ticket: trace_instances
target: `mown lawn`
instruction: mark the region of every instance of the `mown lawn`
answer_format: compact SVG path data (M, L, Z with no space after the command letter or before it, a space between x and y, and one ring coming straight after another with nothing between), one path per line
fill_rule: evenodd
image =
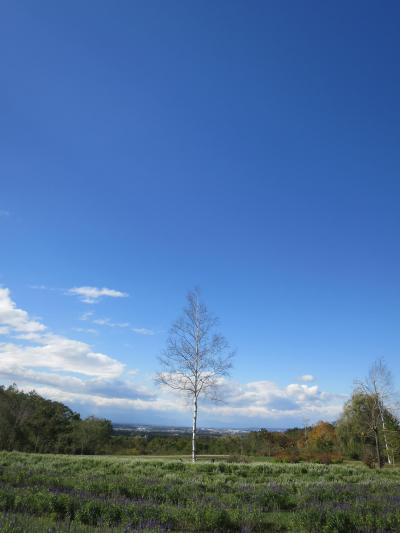
M212 531L263 532L267 531L326 532L381 532L400 531L400 470L396 468L373 472L362 465L335 465L259 463L235 464L224 462L203 462L193 465L183 460L153 458L147 461L142 458L58 456L0 452L0 532L12 532L173 531Z

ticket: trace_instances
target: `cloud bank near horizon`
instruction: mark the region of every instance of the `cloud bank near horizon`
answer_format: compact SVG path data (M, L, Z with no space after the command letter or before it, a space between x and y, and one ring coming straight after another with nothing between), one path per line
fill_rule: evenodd
M140 379L140 372L136 369L131 369L115 357L94 349L90 344L51 332L45 324L29 315L27 311L18 308L8 288L0 288L0 379L5 386L14 382L23 390L35 390L45 397L65 403L86 414L91 413L111 418L115 421L147 420L151 423L154 418L183 421L190 419L190 407L185 398L165 388L155 388L151 377ZM201 423L271 426L286 421L300 421L306 418L312 421L323 419L333 420L340 413L344 400L343 396L320 391L311 374L305 374L298 379L303 383L292 383L282 387L271 381L261 379L245 383L224 379L220 384L223 403L213 404L203 400L200 407Z

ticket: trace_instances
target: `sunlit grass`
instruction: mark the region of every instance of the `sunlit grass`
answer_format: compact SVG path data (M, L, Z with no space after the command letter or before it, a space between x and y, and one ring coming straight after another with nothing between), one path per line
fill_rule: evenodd
M223 457L200 457L198 464L192 465L188 456L145 457L40 455L2 452L0 456L0 531L135 531L283 531L348 532L400 531L400 468L395 468L373 471L359 463L332 465L324 465L307 463L285 464L268 461L245 464L228 463Z

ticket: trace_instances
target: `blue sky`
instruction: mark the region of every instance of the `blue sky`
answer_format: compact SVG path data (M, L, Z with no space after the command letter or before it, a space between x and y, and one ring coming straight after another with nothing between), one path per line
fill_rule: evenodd
M199 284L209 308L221 318L221 329L237 352L232 378L225 385L226 406L204 406L199 423L217 425L284 426L304 419L335 418L356 377L363 377L374 359L383 356L396 377L400 371L400 304L399 195L400 73L398 66L400 8L397 2L184 2L52 2L4 1L0 9L0 254L0 333L0 382L15 382L66 402L84 414L94 413L120 421L188 423L191 416L182 402L155 388L152 380L170 323L180 314L186 291ZM71 288L105 288L122 293L95 297L87 304L87 289L74 294ZM110 357L106 361L89 355L100 353Z

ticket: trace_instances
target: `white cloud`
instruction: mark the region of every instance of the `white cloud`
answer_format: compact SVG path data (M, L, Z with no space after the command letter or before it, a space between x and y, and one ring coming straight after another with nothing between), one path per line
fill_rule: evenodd
M280 387L272 381L256 381L243 384L238 384L223 381L221 385L224 404L209 405L207 410L215 415L228 417L232 419L236 417L257 418L268 420L278 420L284 418L295 418L299 420L305 416L315 420L322 418L334 419L340 412L343 405L344 397L320 391L317 385L310 386L303 384L290 384L284 387Z
M30 341L22 344L11 342L0 343L0 364L3 369L17 365L21 368L44 368L61 371L73 372L86 375L108 378L119 376L124 371L124 365L115 359L107 355L93 351L91 345L49 332L45 325L35 320L31 320L27 312L18 308L11 298L9 289L0 288L0 333L7 335L17 340Z
M93 378L80 377L28 369L18 365L3 365L0 361L0 375L9 377L21 383L28 383L37 387L49 386L72 395L80 394L100 396L104 398L125 399L143 399L148 401L154 399L154 394L141 385L137 385L128 379L95 377Z
M0 344L1 367L12 365L16 361L21 367L28 368L44 368L51 369L55 371L70 372L92 376L109 377L115 377L120 375L124 368L123 364L109 356L104 354L92 351L90 346L86 343L55 335L45 335L35 339L35 345L18 345L14 343L4 343Z
M82 302L90 304L97 303L101 298L106 297L119 298L128 297L127 293L112 289L104 288L100 288L88 286L83 286L81 287L74 287L68 290L68 293L80 297Z
M309 374L305 374L301 376L300 375L299 380L300 380L304 382L310 382L315 381L315 377L313 375Z
M109 397L96 394L74 393L56 388L52 387L39 387L35 390L40 394L46 397L69 404L80 404L85 406L90 405L97 408L111 408L124 411L128 410L133 412L135 411L178 412L186 412L187 406L181 403L177 402L175 398L165 399L130 398Z
M21 335L27 335L29 336L41 334L46 329L44 325L37 321L30 319L27 312L17 308L15 304L11 299L9 289L5 288L0 288L0 325L4 333L8 333L12 330Z
M223 403L214 404L203 400L200 404L200 420L214 420L218 423L245 424L249 426L273 426L283 420L300 421L305 417L314 422L320 419L334 420L340 414L344 401L344 397L319 391L318 387L298 384L290 384L283 388L270 381L258 381L242 384L231 381L221 380ZM46 393L52 394L53 399L87 405L91 405L93 409L108 408L120 412L131 411L146 411L150 414L154 412L185 415L190 418L190 404L185 396L165 387L154 389L150 384L138 391L138 397L133 397L123 385L115 385L111 381L108 388L89 385L90 391L82 389L63 387L62 391L46 389Z

